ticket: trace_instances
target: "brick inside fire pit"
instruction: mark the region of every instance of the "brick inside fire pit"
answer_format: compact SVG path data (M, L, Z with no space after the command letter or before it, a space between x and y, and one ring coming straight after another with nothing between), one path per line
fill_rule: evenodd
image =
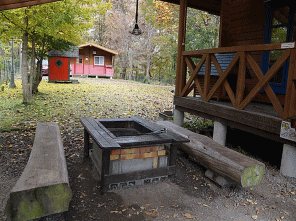
M120 119L104 119L80 118L85 130L85 145L84 156L86 157L90 154L92 160L101 177L101 182L102 190L106 191L115 186L125 186L129 183L140 183L138 181L158 179L175 174L176 143L183 142L189 142L189 140L174 133L168 132L157 125L138 117ZM93 141L92 150L89 151L89 136L91 136Z

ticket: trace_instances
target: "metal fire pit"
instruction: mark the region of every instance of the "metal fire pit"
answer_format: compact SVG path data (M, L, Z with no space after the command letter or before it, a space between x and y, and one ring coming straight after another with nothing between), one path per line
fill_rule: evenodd
M90 155L93 162L100 175L102 191L105 192L114 188L123 188L127 186L153 182L175 174L175 165L177 150L177 143L189 142L189 140L181 136L171 132L139 117L129 117L131 118L113 119L104 119L82 118L80 120L84 127L84 158ZM93 140L92 146L90 143L90 136Z

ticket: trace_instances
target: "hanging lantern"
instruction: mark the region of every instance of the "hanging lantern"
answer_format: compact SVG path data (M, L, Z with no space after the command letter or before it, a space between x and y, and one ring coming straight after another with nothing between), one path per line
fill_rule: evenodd
M134 29L130 32L131 34L136 35L140 35L142 32L138 25L138 0L136 2L136 14L135 19L136 21Z

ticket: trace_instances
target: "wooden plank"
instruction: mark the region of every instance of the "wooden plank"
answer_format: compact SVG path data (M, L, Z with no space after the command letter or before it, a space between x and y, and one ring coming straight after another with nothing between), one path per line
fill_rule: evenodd
M290 117L295 117L293 116L295 113L295 86L293 80L294 79L296 79L296 53L295 49L293 49L290 57L289 68L287 83L287 86L285 98L285 103L284 108L283 119L286 119Z
M185 39L186 25L187 11L187 7L188 1L186 0L180 0L179 20L178 40L177 55L176 74L176 78L175 93L176 95L180 95L185 85L186 84L182 81L186 80L183 78L186 77L186 72L184 58L182 54L185 49Z
M234 181L244 187L256 185L260 183L263 177L265 170L265 165L262 163L254 159L230 149L217 143L210 138L199 134L194 133L186 129L167 121L158 121L157 124L165 127L175 133L186 136L190 139L190 143L182 144L178 146L187 153L197 162L201 164L207 168L213 171Z
M188 51L184 51L183 54L184 56L188 56L193 57L196 55L214 53L234 53L241 52L246 51L244 52L259 51L263 51L278 50L282 50L281 47L282 43L274 43L270 44L266 44L250 45L241 46L223 47L211 49L207 49Z
M233 29L231 33L231 31L229 31L230 35L229 37L229 41L236 42L248 40L252 40L261 39L263 42L263 37L264 33L263 30L258 30L253 31L253 30L249 32L243 31L245 32L239 32L239 30L237 29Z
M61 1L59 0L1 0L0 3L0 11L4 10L13 9L24 7L25 7L47 3L58 1Z
M202 82L198 80L200 79L196 78L195 77L194 82L195 84L193 85L197 85L196 86L200 95L203 100L205 99L205 98L202 87Z
M64 152L63 144L60 132L59 127L56 123L50 122L48 123L39 123L37 126L33 147L27 164L22 174L11 191L6 205L5 212L7 216L7 220L31 220L57 213L67 212L72 195L71 190L69 185L69 181L66 160Z
M277 97L274 93L272 89L269 84L266 84L264 87L265 91L274 107L280 117L282 117L283 111L282 105ZM247 60L257 77L259 81L262 79L263 75L260 69L260 68L255 60L252 56L250 52L247 52L246 55ZM242 109L246 107L240 106L237 108Z
M89 155L90 144L89 139L89 135L86 129L84 129L84 156L83 154L84 158L87 158Z
M287 60L289 58L291 50L289 49L287 49L278 59L274 64L267 72L259 81L256 85L242 102L239 108L243 109L245 107L250 103L259 92L268 82L276 73Z
M185 97L188 96L189 93L193 90L194 90L195 86L195 84L192 84L188 89L184 95Z
M171 143L173 142L172 138L169 137L161 134L157 134L153 135L143 135L135 137L133 136L128 137L128 139L127 139L124 137L119 137L115 139L114 140L122 147L134 147L150 145L165 144Z
M195 72L196 66L192 60L191 58L187 57L185 57L185 60L187 65L189 69L192 74ZM186 89L187 87L188 82L185 87L184 88L184 89L181 94L181 96L186 96L190 93L193 88L191 88L195 86L194 85L193 83L188 89ZM203 95L203 90L202 90L200 82L197 80L195 81L194 82L200 94ZM183 91L186 90L185 93L183 95Z
M258 111L258 113L253 111L247 110L239 110L232 107L221 102L217 102L213 101L207 102L203 101L199 98L191 97L182 97L174 96L174 103L176 106L176 108L181 107L197 112L201 114L203 113L207 115L209 119L214 119L215 117L219 119L224 120L227 125L229 121L230 122L234 122L237 124L244 125L262 130L272 134L280 134L281 121L282 121L280 117L269 115L268 113L264 113L261 109L260 111L256 108Z
M238 107L240 103L241 103L243 99L245 86L246 68L247 68L246 63L246 57L245 52L240 52L239 54L240 58L239 63L239 67L237 83L236 96L236 107Z
M196 67L194 71L189 79L186 84L182 91L181 90L180 96L184 96L184 93L185 95L187 89L188 89L198 73L206 59L206 56L204 55L201 60ZM201 91L200 91L200 92L204 93Z
M118 148L121 146L114 141L110 141L110 138L107 142L106 137L108 136L102 136L98 131L102 130L93 119L89 118L81 118L80 120L83 125L89 134L95 141L100 147L105 148Z
M121 146L117 144L112 137L109 136L109 130L107 133L107 131L103 125L98 121L98 123L96 120L92 118L88 118L88 120L90 123L94 128L100 135L102 137L108 142L110 146L115 147L119 147Z
M149 127L150 129L154 131L157 130L162 129L159 125L150 122L140 117L136 116L132 116L131 118L138 122L142 122L145 126ZM172 142L175 143L189 142L189 140L183 137L178 135L178 134L171 133L169 130L165 135L171 139L172 139Z
M101 176L101 188L102 192L106 192L108 189L108 185L106 180L106 176L110 175L109 174L110 162L110 149L103 149L102 152L102 159Z
M206 56L206 65L205 70L204 85L204 97L206 97L209 91L210 84L211 72L211 56L212 55L208 54Z

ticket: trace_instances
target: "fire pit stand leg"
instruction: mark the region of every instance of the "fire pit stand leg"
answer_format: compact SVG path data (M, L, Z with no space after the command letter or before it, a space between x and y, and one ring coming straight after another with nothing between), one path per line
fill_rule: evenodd
M90 144L89 135L87 131L86 130L85 128L84 130L84 158L87 158L89 155L89 148Z
M102 161L101 178L101 189L102 193L107 192L109 188L109 184L107 182L106 184L105 176L108 175L109 175L110 157L110 150L108 149L102 149Z
M171 144L170 153L169 166L172 166L176 164L177 154L177 144L173 144L175 143Z

